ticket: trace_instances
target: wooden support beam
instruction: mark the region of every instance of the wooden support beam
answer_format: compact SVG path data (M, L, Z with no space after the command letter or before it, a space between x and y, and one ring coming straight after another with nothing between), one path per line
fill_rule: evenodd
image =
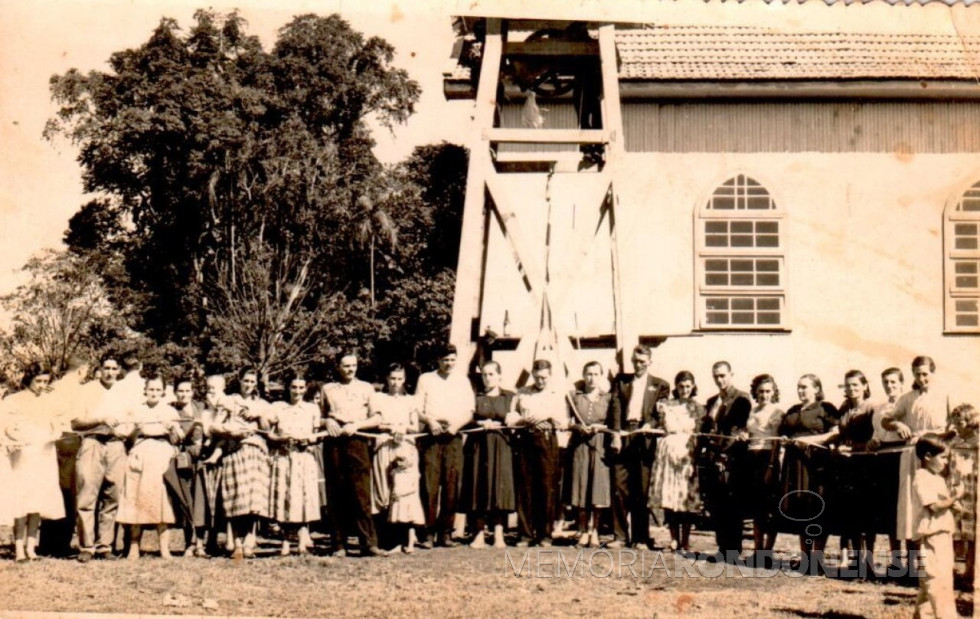
M483 130L483 138L492 142L506 143L575 144L605 144L613 139L607 130L599 129L527 129L505 128L493 128Z
M605 170L613 179L625 152L623 140L623 128L617 67L614 24L606 24L599 27L600 64L602 83L602 126L609 132L611 139L605 150ZM610 226L612 275L613 281L614 307L617 356L621 371L625 372L627 352L638 342L638 333L626 322L624 308L625 303L624 292L626 278L623 273L619 241L618 226L620 222L620 206L615 191L615 180L613 180L608 193Z
M475 351L474 331L480 328L473 322L479 318L480 300L484 277L482 244L485 236L486 214L486 177L494 173L488 141L482 136L471 143L460 243L460 252L457 266L450 340L457 348L464 363L468 363ZM502 56L503 40L500 19L488 19L481 72L476 100L475 121L478 127L488 128L493 126L497 107L497 90Z
M594 41L548 41L519 42L512 42L505 45L504 56L558 56L562 57L581 56L598 56L599 48L598 43Z

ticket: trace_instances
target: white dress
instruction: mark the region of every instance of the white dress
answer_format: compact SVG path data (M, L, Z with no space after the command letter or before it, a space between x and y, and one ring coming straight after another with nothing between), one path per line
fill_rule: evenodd
M24 390L6 398L2 401L4 433L7 454L0 458L0 481L5 489L0 514L6 522L32 514L38 514L45 519L60 519L65 517L64 505L59 482L59 471L54 441L60 434L60 429L51 412L54 403L49 394L36 395L31 390Z
M128 454L116 522L121 524L144 525L176 523L175 512L163 477L178 449L165 437L155 438L140 437ZM137 424L179 423L179 412L168 404L159 403L152 408L143 403L133 414L131 420Z
M892 415L909 427L913 435L909 447L905 448L901 454L899 466L899 484L896 519L896 538L901 539L914 539L916 529L922 509L913 489L914 476L919 467L918 459L915 454L914 445L917 436L930 432L944 433L948 426L948 396L933 389L925 393L913 390L901 396L896 403Z

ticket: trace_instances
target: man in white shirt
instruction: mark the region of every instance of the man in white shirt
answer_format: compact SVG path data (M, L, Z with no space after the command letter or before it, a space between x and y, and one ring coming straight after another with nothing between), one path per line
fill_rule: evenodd
M457 545L451 537L458 500L458 482L463 463L462 440L459 430L472 420L475 409L475 395L467 376L454 371L457 359L456 347L450 344L438 351L438 370L421 375L415 392L420 411L419 421L428 429L431 436L422 437L418 443L422 465L421 496L426 513L427 535L421 546L430 549L436 541L447 548Z
M112 356L104 356L100 363L99 380L89 383L82 392L83 414L71 420L71 429L83 435L76 462L76 496L78 516L79 553L78 560L84 563L94 558L109 558L112 554L115 538L115 520L127 457L125 446L116 428L127 414L139 402L128 402L115 387L120 368L118 360Z
M533 385L521 389L512 402L512 410L507 419L507 425L522 427L526 430L519 438L520 444L519 458L520 484L518 491L520 511L524 516L520 521L521 547L527 543L544 547L551 546L553 524L559 513L559 449L556 432L568 426L568 406L564 393L549 385L553 368L548 360L538 359L532 365Z
M378 545L378 538L371 512L371 480L372 464L370 439L356 436L357 431L369 424L369 401L375 390L370 384L356 378L358 363L356 353L341 353L338 359L339 380L323 386L322 391L326 430L330 436L323 444L323 455L328 494L328 527L334 556L345 556L346 537L356 534L360 543L362 556L388 556Z

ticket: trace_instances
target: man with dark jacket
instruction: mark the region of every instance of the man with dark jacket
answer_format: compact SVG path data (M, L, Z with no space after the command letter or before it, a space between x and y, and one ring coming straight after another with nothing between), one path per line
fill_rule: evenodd
M749 395L734 387L731 366L727 361L718 361L712 367L712 377L720 392L708 399L700 432L720 436L712 437L702 437L700 444L700 479L702 492L715 534L720 555L710 557L728 562L737 562L742 548L742 535L743 513L740 506L739 477L746 444L720 437L731 437L744 430L752 407Z
M648 346L639 345L634 348L631 361L634 367L634 373L617 376L613 385L610 427L615 433L609 447L613 452L612 464L614 540L607 546L618 548L628 541L635 547L643 545L652 548L649 530L648 490L655 446L652 436L642 433L620 435L623 433L655 429L659 423L657 403L668 398L670 389L666 381L648 373L652 354ZM630 521L630 535L627 541L627 517Z

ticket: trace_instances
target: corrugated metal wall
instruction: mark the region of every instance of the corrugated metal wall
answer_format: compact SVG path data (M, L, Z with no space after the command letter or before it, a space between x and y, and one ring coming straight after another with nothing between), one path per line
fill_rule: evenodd
M838 103L678 103L662 104L633 102L623 104L625 143L628 152L871 152L954 153L980 152L980 103L936 102L910 103L898 102Z
M580 128L577 113L573 104L568 102L542 102L538 105L544 121L543 129L573 129ZM499 148L501 152L578 152L578 147L573 145L553 144L501 144ZM501 106L500 113L500 127L505 128L523 128L522 122L524 103L508 103Z

